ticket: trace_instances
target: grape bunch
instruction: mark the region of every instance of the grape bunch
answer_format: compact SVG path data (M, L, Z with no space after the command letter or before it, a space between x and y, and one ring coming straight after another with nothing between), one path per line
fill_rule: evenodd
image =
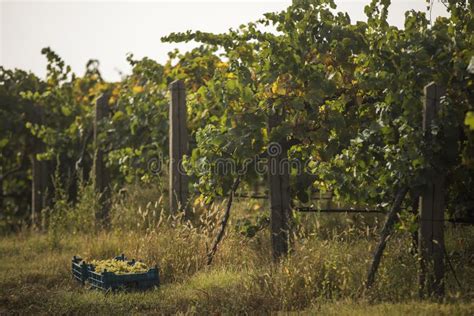
M106 260L93 260L90 262L96 272L101 273L106 271L111 272L118 274L125 274L142 273L148 271L148 267L145 263L138 261L132 263L134 264L130 264L126 261L114 259L108 259Z

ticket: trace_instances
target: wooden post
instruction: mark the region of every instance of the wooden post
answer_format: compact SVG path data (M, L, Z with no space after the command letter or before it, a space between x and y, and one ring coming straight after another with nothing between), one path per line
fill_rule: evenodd
M45 145L42 140L35 138L33 141L33 148L31 156L32 174L32 202L31 219L32 227L36 228L40 227L41 212L51 205L52 197L52 185L49 167L49 161L37 160L37 154L45 152ZM36 107L32 110L35 113L34 122L38 124L43 124L43 112L41 107Z
M52 192L52 188L50 178L49 170L47 161L41 161L37 159L36 154L43 152L41 151L35 151L32 155L31 159L32 165L32 207L31 220L33 228L37 228L40 227L41 212L51 204ZM45 147L43 146L37 148Z
M291 212L289 188L289 164L281 162L287 160L287 147L279 143L275 142L270 144L267 150L268 158L268 169L269 191L271 214L271 231L272 253L275 261L283 256L287 255L289 247L290 212ZM277 115L273 115L269 117L268 126L269 132L274 127L278 126L281 122L281 117Z
M171 99L169 113L169 154L170 158L169 179L169 193L170 213L175 214L180 211L184 211L187 216L186 208L188 197L188 178L182 167L182 162L183 156L187 154L188 150L188 134L187 125L186 102L186 96L184 84L182 80L176 80L170 84L169 88L171 93Z
M375 250L371 266L370 266L367 278L366 285L366 289L370 289L375 281L375 276L379 267L386 244L391 233L394 225L398 218L402 203L406 195L408 190L405 188L403 188L398 190L392 207L388 214L385 224L381 233L381 238Z
M430 296L434 295L440 297L444 295L444 200L445 189L444 188L445 176L442 171L431 168L428 172L428 180L420 197L420 210L419 241L420 267L419 282L420 298L426 294ZM433 121L438 115L440 108L440 98L442 94L440 87L434 83L430 83L424 89L423 129L425 140L429 148L432 142L431 127ZM428 149L430 152L426 153L428 159L434 160L433 153Z
M95 109L94 132L94 147L95 151L94 160L94 187L97 194L99 195L97 207L95 211L96 217L100 226L108 226L109 222L110 194L109 174L105 165L104 152L102 145L102 141L100 137L100 133L102 126L101 120L108 117L108 105L109 95L104 92L96 101Z
M6 213L4 208L3 207L4 203L4 199L3 182L3 176L0 176L0 212L4 213L4 214Z

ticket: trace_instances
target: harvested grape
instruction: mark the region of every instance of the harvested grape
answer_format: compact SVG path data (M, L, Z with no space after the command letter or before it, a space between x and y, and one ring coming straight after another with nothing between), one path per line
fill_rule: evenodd
M106 271L111 272L118 274L141 273L147 272L149 269L145 263L137 261L132 264L126 261L114 259L108 259L106 260L92 260L90 263L94 266L94 270L99 273Z

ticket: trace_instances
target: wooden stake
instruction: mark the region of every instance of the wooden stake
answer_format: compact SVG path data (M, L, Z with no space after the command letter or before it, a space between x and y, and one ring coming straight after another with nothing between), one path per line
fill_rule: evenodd
M111 194L109 174L105 164L103 145L99 135L101 131L101 121L108 116L109 111L108 106L109 95L105 92L96 100L94 128L94 146L95 150L94 161L94 187L96 192L99 196L96 212L96 218L100 226L108 226L109 222L110 194Z
M51 206L52 198L52 184L49 167L49 161L37 160L37 155L46 151L45 145L42 140L35 138L33 141L33 149L30 157L32 168L32 208L31 217L32 227L36 228L40 227L41 212L47 207ZM36 107L32 110L35 113L34 122L38 124L43 124L43 112L41 107Z
M268 158L268 171L269 191L271 214L271 236L273 259L277 260L283 256L287 255L289 247L290 214L291 210L289 183L289 172L288 168L289 164L283 162L287 160L287 147L275 142L270 144L267 150ZM268 126L269 131L280 124L282 119L277 115L273 115L269 117Z
M390 211L388 215L381 234L381 238L378 244L374 253L373 260L368 273L366 284L366 288L370 289L374 283L376 274L388 239L398 218L402 203L406 195L408 190L404 188L398 191L394 202Z
M444 187L445 177L442 171L432 168L428 173L428 182L425 187L420 198L420 212L419 217L420 221L419 230L419 245L420 262L419 289L420 297L424 297L424 295L440 297L444 295L444 203L445 188ZM434 83L430 83L425 87L424 92L423 127L425 141L428 145L432 144L431 126L433 122L438 115L440 108L440 98L442 94L441 89ZM427 153L428 159L435 159L431 151Z
M51 193L52 187L50 177L48 162L46 161L41 161L37 159L36 154L43 151L34 152L31 158L32 168L32 213L31 219L33 227L37 228L41 226L40 225L41 212L48 207L51 203L52 191ZM38 144L39 148L43 147L44 149L44 144Z
M171 214L175 214L181 211L185 212L185 216L188 216L186 209L188 197L188 177L185 173L182 167L182 157L188 153L188 135L187 126L186 103L186 96L184 84L182 80L176 80L170 84L171 99L169 113L169 122L170 126L169 133L170 176L169 183L170 188L169 192L170 210Z
M220 243L224 236L225 231L230 215L231 208L234 196L237 189L240 183L240 176L238 176L234 181L231 190L227 203L226 209L224 213L223 219L221 221L221 226L219 231L213 244L213 245L207 255L207 265L211 264L214 256L217 251L219 243Z

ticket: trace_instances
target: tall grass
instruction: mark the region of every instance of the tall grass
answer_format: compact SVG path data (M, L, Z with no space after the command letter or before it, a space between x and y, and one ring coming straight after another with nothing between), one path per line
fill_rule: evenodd
M157 188L131 186L114 196L111 211L111 227L107 230L99 230L94 222L93 207L97 197L90 187L82 185L80 201L74 206L59 197L49 216L49 228L42 233L28 231L2 239L0 243L0 305L17 312L91 313L144 311L164 313L185 312L204 313L221 312L228 313L249 312L262 313L276 311L316 311L335 312L327 304L338 306L338 302L379 304L412 302L417 299L417 262L411 251L411 234L401 229L390 238L373 290L364 292L363 285L371 256L377 241L383 215L305 214L297 216L293 233L291 252L287 258L278 263L272 263L269 227L264 227L250 236L242 232L237 224L242 218L252 222L267 209L266 203L250 200L236 200L226 235L211 266L206 266L206 252L216 233L216 228L223 211L221 202L209 207L197 202L193 204L193 220L185 221L179 216L171 216L166 209L167 202ZM160 267L162 285L159 289L143 293L122 293L106 296L100 293L83 289L70 278L70 259L74 254L89 258L109 258L124 252L128 257L139 258L150 264L156 264ZM462 303L461 314L468 310L474 296L474 230L469 227L447 227L446 242L451 262L462 284L462 290L457 284L451 271L447 270L447 302Z

